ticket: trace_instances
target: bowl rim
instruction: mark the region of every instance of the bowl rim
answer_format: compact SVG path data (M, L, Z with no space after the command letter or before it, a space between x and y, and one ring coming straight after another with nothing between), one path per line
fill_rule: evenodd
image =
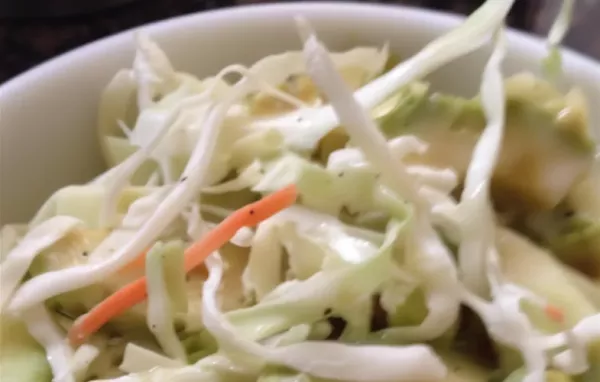
M87 43L60 54L33 67L0 84L0 95L13 92L20 88L45 76L73 58L103 51L112 45L118 44L122 40L129 39L133 32L142 29L152 34L167 30L177 24L187 23L201 19L205 22L223 22L229 19L234 19L242 16L246 18L266 17L271 14L284 13L288 14L305 12L314 14L333 15L343 12L367 12L372 14L380 13L381 17L388 18L402 12L411 14L410 17L417 17L429 20L429 24L435 24L437 29L450 30L464 20L465 16L456 13L420 8L414 6L349 2L321 2L317 3L301 2L266 4L253 4L203 11L171 17L166 19L147 23L118 32ZM600 62L594 58L565 46L562 46L563 62L567 62L572 66L585 68L600 77ZM508 46L519 40L520 45L535 47L545 46L544 39L529 32L508 28Z

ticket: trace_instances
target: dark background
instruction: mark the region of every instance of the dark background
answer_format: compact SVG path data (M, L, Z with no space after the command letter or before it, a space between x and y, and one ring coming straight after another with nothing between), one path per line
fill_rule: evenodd
M86 43L114 33L150 22L184 14L219 8L269 2L262 0L0 0L0 83L52 57ZM564 44L600 60L600 0L576 0L577 7L573 25ZM519 29L542 35L546 34L563 0L517 0L508 20L509 25ZM402 4L466 14L471 12L481 4L482 0L397 0L393 1L371 1L379 3Z

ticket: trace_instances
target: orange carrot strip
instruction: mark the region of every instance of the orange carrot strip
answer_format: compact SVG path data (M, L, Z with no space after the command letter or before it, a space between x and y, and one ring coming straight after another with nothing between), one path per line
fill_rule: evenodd
M185 250L185 270L188 272L200 265L212 253L217 250L230 240L240 228L254 226L293 204L297 197L297 188L292 184L256 202L241 208L226 218L212 230ZM75 346L82 343L111 319L123 313L132 307L144 301L147 296L147 279L143 277L120 289L78 319L71 328L68 334L69 341Z
M147 250L143 252L142 252L133 260L120 269L119 272L124 273L132 271L138 271L142 270L142 272L145 268L146 256L148 251Z
M564 323L565 320L564 313L560 308L550 304L548 304L545 308L545 312L548 317L554 321L558 323Z

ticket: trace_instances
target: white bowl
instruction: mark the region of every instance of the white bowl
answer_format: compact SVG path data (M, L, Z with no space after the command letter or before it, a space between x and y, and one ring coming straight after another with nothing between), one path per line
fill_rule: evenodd
M100 92L119 68L130 67L134 51L133 32L127 31L80 48L50 61L8 82L0 88L0 224L26 221L52 192L64 185L86 182L103 169L95 131L96 110ZM460 17L405 7L334 3L298 3L242 7L175 18L144 27L162 46L177 68L201 76L213 74L226 65L236 62L248 64L266 55L301 48L292 17L302 13L315 25L319 34L332 49L344 49L360 44L382 44L388 41L392 50L405 57L416 52L429 41L460 23ZM436 88L460 94L472 94L477 90L483 65L489 52L482 50L456 61L431 76ZM522 70L538 71L540 59L546 54L543 40L512 31L508 36L510 50L505 65L507 75ZM592 103L600 104L600 64L575 53L568 51L563 55L567 83L579 86L586 92ZM600 125L600 108L591 107L594 126Z

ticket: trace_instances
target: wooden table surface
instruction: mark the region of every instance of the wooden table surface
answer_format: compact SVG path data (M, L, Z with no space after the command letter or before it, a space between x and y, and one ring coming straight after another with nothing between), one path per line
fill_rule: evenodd
M0 8L0 83L52 57L86 43L114 33L150 22L178 15L213 9L267 1L261 0L129 0L123 5L114 6L108 9L81 14L57 17L24 17L15 13L2 14ZM572 27L565 41L565 45L600 60L600 0L576 0L577 6ZM509 26L545 36L562 1L558 0L517 0L508 20ZM483 0L396 0L394 1L372 1L393 4L402 4L466 14L472 12ZM63 0L52 0L59 3Z

